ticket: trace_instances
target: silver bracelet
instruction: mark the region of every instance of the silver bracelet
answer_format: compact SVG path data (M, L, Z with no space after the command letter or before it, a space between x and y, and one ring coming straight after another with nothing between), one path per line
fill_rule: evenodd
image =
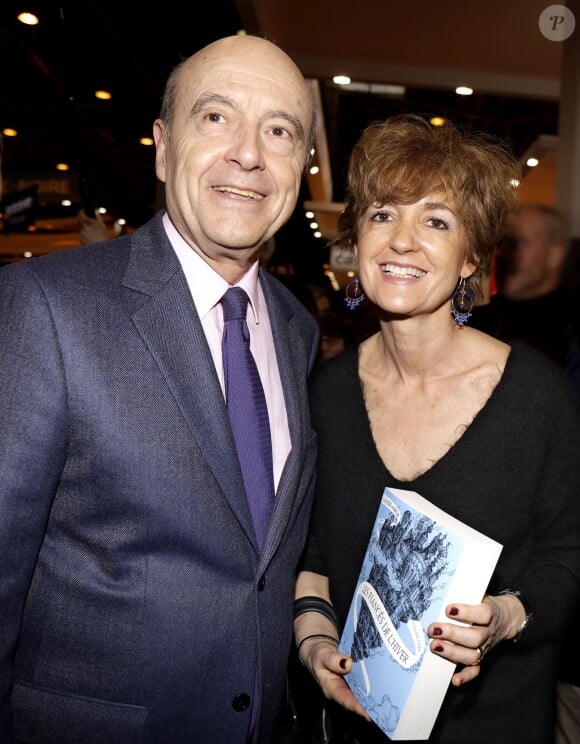
M530 622L533 617L533 613L528 604L518 590L513 590L507 589L499 592L499 595L510 595L516 597L522 605L526 614L524 619L517 633L511 640L515 643L519 642L523 636Z

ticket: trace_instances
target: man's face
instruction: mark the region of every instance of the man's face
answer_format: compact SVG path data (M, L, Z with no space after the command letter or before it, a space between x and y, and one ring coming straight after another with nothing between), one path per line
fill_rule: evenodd
M516 300L532 298L546 293L546 279L549 273L550 245L543 216L536 211L527 209L511 214L507 218L503 236L498 246L496 257L496 270L499 290L508 298Z
M158 120L154 128L157 148L156 167L158 177L166 183L166 203L170 217L185 240L211 264L242 263L257 257L260 245L270 238L288 219L295 207L305 163L312 112L307 86L296 67L279 49L261 39L241 37L215 43L188 61L180 73L172 128L169 134Z

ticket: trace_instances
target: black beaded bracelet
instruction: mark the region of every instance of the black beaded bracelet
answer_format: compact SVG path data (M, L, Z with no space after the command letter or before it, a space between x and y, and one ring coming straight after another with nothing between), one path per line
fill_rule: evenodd
M301 664L304 665L300 656L300 650L303 644L308 641L313 639L328 640L333 642L339 645L339 640L330 635L322 634L313 634L307 636L300 641L297 646L297 654Z
M331 621L338 630L338 619L333 606L326 600L317 596L306 596L295 600L294 605L294 619L307 612L317 612L321 614Z

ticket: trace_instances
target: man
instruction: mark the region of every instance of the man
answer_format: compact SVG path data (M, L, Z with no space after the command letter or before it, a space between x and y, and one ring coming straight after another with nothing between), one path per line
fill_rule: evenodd
M546 205L522 204L506 218L504 235L496 253L496 276L498 291L491 299L490 303L474 309L470 325L509 343L516 339L520 339L541 350L563 367L568 360L577 330L577 309L569 294L563 287L563 280L569 252L566 219L555 209Z
M308 523L316 448L307 413L306 378L316 359L318 332L314 320L292 294L258 266L259 248L291 217L311 147L315 113L305 80L289 57L264 38L240 36L218 40L183 62L168 79L160 118L154 124L157 176L165 183L167 208L129 236L5 267L0 273L0 644L0 740L48 742L55 744L185 744L270 742L283 689L291 637L294 575ZM268 407L275 498L262 546L254 528L225 398L221 344L224 319L220 299L231 284L241 286L250 297L246 320Z

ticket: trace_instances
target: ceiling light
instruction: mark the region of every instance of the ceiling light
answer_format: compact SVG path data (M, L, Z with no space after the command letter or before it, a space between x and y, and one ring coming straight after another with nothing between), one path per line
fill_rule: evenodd
M69 165L65 163L57 163L56 165L56 169L60 171L68 171L69 169Z
M17 17L20 22L26 25L36 25L40 22L38 18L34 13L24 11L24 12L19 13Z
M70 199L64 199L62 200L61 201L61 206L66 207L73 205Z
M305 215L307 219L311 219L314 218L314 212L310 211L306 211L305 214Z
M7 137L13 137L17 136L18 133L16 129L6 127L2 131L3 135Z
M312 175L316 175L319 171L319 167L317 166L312 166L309 171L310 174Z
M393 97L399 97L404 96L406 92L406 87L399 85L374 83L354 81L350 81L347 83L340 83L347 87L350 92L359 92L378 95L385 95Z
M317 222L314 221L310 223L310 228L314 230L316 230L319 226Z
M154 144L154 140L150 137L142 137L139 139L139 143L145 146L151 146Z
M394 96L401 96L405 95L406 91L405 87L400 85L386 84L371 83L369 86L369 92L373 94L385 95Z
M313 236L316 238L320 238L322 237L322 233L319 231L317 231L313 233Z
M333 82L337 85L348 85L351 83L351 79L349 76L340 74L339 75L335 75L333 78Z
M456 94L461 95L468 96L473 94L473 89L467 86L460 86L455 89Z
M527 159L526 164L529 167L535 167L539 164L539 160L535 157L531 157Z
M430 123L432 126L439 127L444 125L446 120L442 117L437 116L433 116L430 120Z
M112 94L108 91L104 90L101 89L94 92L95 97L101 100L109 100L112 98Z

